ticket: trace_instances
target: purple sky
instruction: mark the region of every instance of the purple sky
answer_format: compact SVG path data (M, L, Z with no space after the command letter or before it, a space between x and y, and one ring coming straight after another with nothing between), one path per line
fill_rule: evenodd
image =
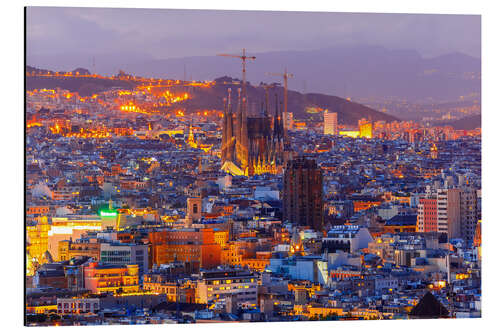
M125 61L138 61L149 58L161 59L197 55L212 55L223 52L234 52L244 47L256 53L270 51L319 49L339 45L378 45L394 49L415 49L426 58L452 52L460 52L480 58L480 15L376 14L327 13L309 12L219 11L150 9L71 8L53 7L30 7L27 11L27 51L28 63L37 61L39 56L45 59L53 55L121 54Z

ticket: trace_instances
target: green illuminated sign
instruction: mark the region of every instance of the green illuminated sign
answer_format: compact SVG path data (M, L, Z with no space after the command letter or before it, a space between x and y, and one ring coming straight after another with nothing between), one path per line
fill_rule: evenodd
M117 215L117 211L115 210L105 209L103 209L99 211L99 215L102 217L116 217Z

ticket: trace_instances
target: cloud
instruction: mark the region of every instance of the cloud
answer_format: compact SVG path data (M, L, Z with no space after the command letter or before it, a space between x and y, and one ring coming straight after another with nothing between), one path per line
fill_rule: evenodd
M434 56L446 53L459 52L480 57L480 17L467 15L367 14L291 12L174 10L156 9L68 8L44 7L28 7L27 29L28 54L56 54L76 52L89 53L143 53L158 59L198 55L212 55L222 52L234 52L244 47L253 52L318 49L343 44L375 44L391 48L415 49L425 56Z

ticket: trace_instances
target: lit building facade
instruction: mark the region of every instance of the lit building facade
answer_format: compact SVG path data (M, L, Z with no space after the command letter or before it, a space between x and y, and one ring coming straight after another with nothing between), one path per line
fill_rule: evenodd
M189 229L163 230L149 233L149 240L151 244L151 256L152 264L159 265L178 261L183 262L199 262L201 268L212 268L220 265L221 259L221 249L220 245L216 243L214 230L210 228L199 229L191 228Z
M437 198L420 198L418 207L417 224L417 232L434 232L438 231L437 224Z
M363 118L358 121L359 132L359 136L363 138L373 138L373 126L372 122Z
M64 240L59 242L58 251L58 260L60 261L69 260L75 257L82 256L87 256L99 261L100 257L101 244L95 239L91 239L87 240L81 239L75 241L71 240Z
M50 229L50 225L48 223L48 218L45 216L41 216L43 217L38 218L36 223L33 225L26 225L27 249L27 254L28 258L27 263L27 273L30 275L34 273L33 263L42 263L42 258L48 249L48 233Z
M331 112L325 111L324 116L324 122L323 127L325 136L326 135L338 135L338 114L335 112Z
M103 265L96 262L92 262L84 267L84 283L85 289L89 290L90 292L98 294L110 292L115 293L127 293L138 292L139 288L139 269L138 265Z
M218 270L202 272L197 287L197 295L198 303L202 303L205 304L217 300L235 296L237 303L244 303L257 304L257 291L258 279L256 275L247 270L229 269Z
M102 222L101 217L94 215L73 215L75 216L59 217L53 217L52 222L48 231L48 250L54 259L59 257L59 242L64 240L77 239L89 231L102 231Z

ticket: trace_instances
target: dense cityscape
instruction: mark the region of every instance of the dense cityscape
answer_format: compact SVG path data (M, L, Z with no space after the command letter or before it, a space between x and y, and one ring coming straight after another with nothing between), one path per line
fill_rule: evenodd
M84 96L62 87L27 90L26 98L26 324L35 326L321 320L353 320L426 318L472 318L481 316L481 128L467 131L445 126L428 126L416 121L386 121L360 118L357 125L340 123L337 113L321 108L321 121L296 118L287 109L286 91L279 83L266 90L265 100L257 101L261 109L249 108L246 91L252 85L244 80L223 78L205 82L140 78L123 72L111 78L79 71L58 73L29 70L26 77L63 77L69 80L93 77L117 82L116 86ZM192 109L176 106L192 99L198 90L218 86L226 92L220 109ZM119 84L134 82L129 90Z

